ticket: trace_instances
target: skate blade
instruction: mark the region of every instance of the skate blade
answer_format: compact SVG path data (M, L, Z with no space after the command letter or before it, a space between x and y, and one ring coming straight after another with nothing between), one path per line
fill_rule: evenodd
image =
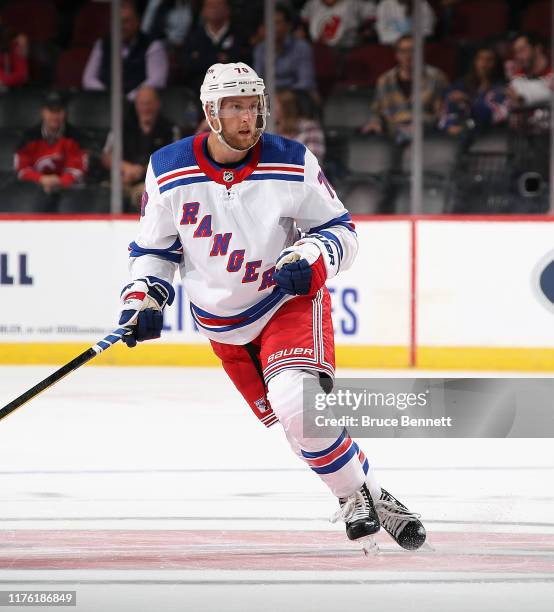
M425 541L423 545L418 549L418 551L431 552L436 552L436 549L427 541Z
M374 536L367 536L360 539L356 541L362 546L362 550L365 556L373 556L378 555L380 551L378 545Z

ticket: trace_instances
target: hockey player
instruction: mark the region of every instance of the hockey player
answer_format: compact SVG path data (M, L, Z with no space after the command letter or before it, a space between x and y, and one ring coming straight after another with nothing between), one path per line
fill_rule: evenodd
M330 297L324 282L352 265L359 245L352 220L312 155L303 144L264 132L268 110L263 81L246 63L214 64L207 72L199 95L211 132L180 140L153 153L148 167L138 236L130 246L130 269L133 281L123 288L120 324L133 327L124 340L127 345L161 336L163 309L175 299L172 283L177 266L191 303L192 316L200 331L208 337L225 370L258 418L267 426L279 422L292 449L325 483L341 504L335 518L345 520L347 536L353 540L373 536L382 525L403 548L418 549L425 541L425 531L420 521L377 483L367 459L345 429L336 439L303 438L303 380L315 377L332 383L335 364Z

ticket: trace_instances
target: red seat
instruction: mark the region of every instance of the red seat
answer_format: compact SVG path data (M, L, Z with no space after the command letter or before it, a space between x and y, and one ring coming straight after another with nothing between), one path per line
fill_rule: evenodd
M389 46L377 44L371 44L355 48L349 53L346 59L345 72L345 79L341 80L341 84L348 86L374 86L379 76L396 65L394 49Z
M81 8L78 13L75 20L71 46L75 47L82 46L91 46L97 39L102 38L110 34L110 2L106 2L90 1Z
M438 68L444 72L450 81L454 80L457 75L457 49L452 45L447 43L433 42L428 42L425 46L425 63Z
M55 84L57 88L62 89L81 88L82 78L83 74L90 52L90 47L75 47L66 50L61 53L57 62L55 76Z
M522 20L523 31L529 32L533 32L539 35L546 42L551 40L551 13L550 0L540 0L527 7Z
M327 45L317 43L313 45L313 51L316 79L320 95L324 98L331 92L338 78L338 60L337 51Z
M49 0L11 0L2 10L3 21L18 33L23 33L27 35L31 42L45 42L51 40L57 35L58 29L57 11L55 5Z
M452 35L454 39L466 41L483 41L492 38L505 36L507 31L508 23L508 8L506 3L502 0L466 0L455 5L454 28Z

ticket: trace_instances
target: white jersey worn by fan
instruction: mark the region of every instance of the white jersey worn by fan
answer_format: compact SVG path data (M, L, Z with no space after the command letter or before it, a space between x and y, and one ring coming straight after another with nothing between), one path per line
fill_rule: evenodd
M221 167L210 158L207 149L207 133L178 141L155 152L150 159L143 198L139 234L130 247L132 277L156 276L172 282L177 266L191 304L191 312L200 331L211 339L230 344L245 344L257 337L276 310L292 297L276 286L272 278L276 261L282 250L303 237L316 234L325 245L324 257L329 279L352 264L357 250L357 241L351 218L322 172L314 155L300 143L270 134L264 134L239 165L232 167Z

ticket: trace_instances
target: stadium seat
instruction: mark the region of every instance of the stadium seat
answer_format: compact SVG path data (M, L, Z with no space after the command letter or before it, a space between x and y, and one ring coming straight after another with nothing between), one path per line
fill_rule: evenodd
M60 52L59 46L51 41L31 41L29 47L29 54L28 58L29 70L29 77L28 82L34 87L40 87L49 88L53 82L56 62Z
M340 80L341 85L349 85L374 86L379 76L388 70L395 66L395 62L394 49L389 46L377 44L371 44L354 48L346 57L344 79Z
M161 109L164 116L183 129L184 134L188 134L193 133L199 121L198 114L199 108L198 97L195 93L188 89L183 87L172 87L160 91Z
M16 176L14 170L14 156L21 137L21 132L16 130L0 130L0 198L4 187L14 180Z
M4 186L0 193L0 212L5 213L23 214L34 213L42 213L48 211L48 201L45 197L42 188L34 182L20 181L14 179Z
M350 130L358 130L370 119L370 108L373 96L370 90L358 91L360 90L342 90L330 95L325 103L323 110L323 123L327 129Z
M423 165L423 172L438 176L449 176L456 164L459 155L460 145L457 139L440 132L424 133L423 144L423 153L422 157ZM411 173L412 147L411 144L404 148L402 159L402 171L405 173Z
M383 182L377 178L371 177L365 177L347 181L341 185L339 195L346 208L353 214L363 215L376 214L379 212L383 196Z
M110 97L108 93L92 91L83 91L74 95L70 100L68 106L68 120L75 126L83 129L104 130L109 130L110 126Z
M508 128L505 126L499 126L475 135L469 147L469 153L475 154L479 154L483 153L488 154L509 154L511 149L509 139L510 141L510 134Z
M378 175L388 172L392 166L392 161L393 149L389 140L384 137L375 135L354 136L348 141L347 162L347 168L352 173Z
M84 46L92 46L97 39L102 38L110 34L110 2L89 1L80 9L75 19L71 47Z
M454 81L457 76L457 51L456 47L448 43L436 42L427 42L425 46L425 62L430 65L438 68L444 72L450 81Z
M551 41L551 4L550 0L538 0L527 7L523 16L522 23L522 30L526 32L533 32L539 35L546 41Z
M58 58L55 73L55 80L56 88L61 89L80 89L81 87L83 73L90 53L90 47L73 47L62 52Z
M333 48L321 43L315 43L313 46L313 53L316 79L319 93L325 99L333 89L338 78L339 70L339 56L337 51Z
M447 181L425 176L424 179L422 204L420 213L425 214L442 214L448 210L449 189ZM410 214L411 210L411 181L409 175L403 175L395 178L391 188L391 195L395 214Z
M14 156L21 137L21 132L17 130L0 130L0 184L4 182L3 179L7 176L14 177Z
M22 130L33 126L39 123L41 119L40 114L42 99L44 92L36 89L26 88L16 89L0 96L0 129L8 128L15 130Z
M453 38L460 41L473 41L477 42L497 37L505 37L507 32L508 24L508 7L506 2L502 0L466 0L456 4L455 9Z
M60 214L105 214L109 212L110 206L110 188L105 186L95 185L80 185L66 190L61 194L57 209Z
M26 34L32 42L45 42L53 39L57 35L58 29L58 13L55 5L49 0L12 0L4 6L1 12L4 23L9 25L16 32Z

